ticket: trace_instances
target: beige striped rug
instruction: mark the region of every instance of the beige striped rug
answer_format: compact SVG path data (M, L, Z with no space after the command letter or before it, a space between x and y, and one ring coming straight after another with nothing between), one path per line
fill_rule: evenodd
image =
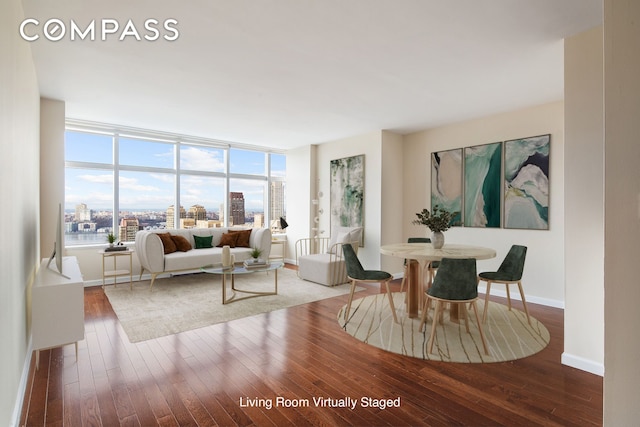
M404 293L393 292L394 302L400 324L394 323L386 294L379 294L365 297L353 301L349 319L345 326L344 317L345 305L338 314L338 321L345 331L357 339L371 345L391 352L427 360L464 363L486 363L507 361L527 357L544 349L549 342L550 336L545 326L536 319L531 316L531 326L527 323L525 312L513 308L510 312L505 304L490 302L487 322L482 325L490 355L485 355L473 312L469 310L471 334L466 332L464 322L458 323L450 322L446 312L444 316L444 323L437 326L436 337L432 355L426 352L432 324L433 308L430 312L430 318L424 332L419 332L420 318L407 318L404 308ZM478 299L478 311L481 319L484 302Z
M328 287L299 279L294 270L280 269L278 273L278 294L247 299L223 305L221 291L221 277L214 274L201 273L180 275L173 277L157 279L151 292L149 288L149 280L135 282L131 291L128 283L105 287L105 291L110 303L130 341L134 343L259 314L323 299L330 298L348 293L350 288L350 284ZM274 273L256 272L252 274L237 275L236 284L238 289L265 291L274 290Z

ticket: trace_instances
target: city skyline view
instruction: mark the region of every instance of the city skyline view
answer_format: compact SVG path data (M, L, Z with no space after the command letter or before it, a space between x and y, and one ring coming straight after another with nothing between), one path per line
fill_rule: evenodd
M197 204L203 207L208 220L232 224L231 216L235 215L236 225L245 224L251 226L258 215L257 223L263 226L267 216L273 216L272 220L284 215L284 180L286 176L286 155L200 143L160 140L156 138L126 137L113 132L67 130L65 134L65 239L69 245L77 238L77 244L87 244L88 234L94 234L99 241L100 235L112 231L117 235L121 219L131 217L138 218L141 227L172 228L165 223L168 206L178 205L187 209ZM91 223L85 222L79 229L75 214L78 205L85 205L94 214ZM241 194L244 214L232 213L233 205L230 194ZM118 210L118 217L114 218L113 210Z

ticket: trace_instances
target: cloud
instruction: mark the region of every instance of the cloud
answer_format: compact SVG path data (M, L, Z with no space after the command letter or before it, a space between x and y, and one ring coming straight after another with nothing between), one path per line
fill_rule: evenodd
M180 149L180 161L181 169L197 170L211 172L222 172L225 170L224 161L221 150L213 149L207 149L195 147L189 147Z
M139 184L137 179L124 177L121 176L119 179L119 184L121 189L125 189L140 192L157 192L161 190L158 187L150 185L145 185Z

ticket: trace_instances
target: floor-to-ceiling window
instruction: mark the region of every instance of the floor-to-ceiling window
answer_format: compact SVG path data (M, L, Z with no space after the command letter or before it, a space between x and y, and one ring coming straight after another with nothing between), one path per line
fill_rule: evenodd
M75 123L67 125L65 139L65 245L105 244L107 233L114 233L119 242L132 242L139 229L161 229L232 226L237 227L270 227L275 231L282 231L280 218L285 216L285 183L286 159L283 154L256 148L238 148L230 143L148 131L124 129L100 125Z

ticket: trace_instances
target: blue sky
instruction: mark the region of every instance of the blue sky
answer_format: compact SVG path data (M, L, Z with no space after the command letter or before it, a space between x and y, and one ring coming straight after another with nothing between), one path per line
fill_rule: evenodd
M181 168L180 189L181 205L187 208L194 204L201 204L209 211L218 211L224 199L224 180L218 177L198 176L187 173L190 171L224 172L224 151L220 148L182 144L180 150ZM174 203L175 175L161 172L120 170L120 210L163 210ZM113 201L113 172L109 169L81 168L83 169L67 168L65 183L65 209L74 209L77 204L86 203L92 210L111 210ZM130 166L174 169L174 145L126 138L120 138L120 163L123 168ZM110 135L103 135L73 132L66 132L65 159L70 161L113 164L112 139ZM265 175L265 157L263 152L230 149L230 173L253 175ZM262 210L265 188L264 181L231 178L230 191L244 192L246 210ZM272 176L284 176L286 167L285 155L272 155Z

